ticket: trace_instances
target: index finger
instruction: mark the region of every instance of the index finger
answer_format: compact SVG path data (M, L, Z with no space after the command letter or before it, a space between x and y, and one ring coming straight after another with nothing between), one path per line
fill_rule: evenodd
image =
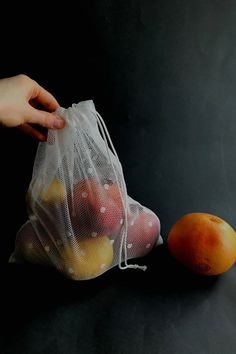
M38 102L39 103L46 108L49 112L53 112L54 111L59 107L59 105L57 101L52 94L39 85L37 85L37 88L31 98Z
M39 131L33 127L26 123L25 124L19 125L17 128L27 134L31 136L40 140L41 141L45 141L46 139L46 137Z

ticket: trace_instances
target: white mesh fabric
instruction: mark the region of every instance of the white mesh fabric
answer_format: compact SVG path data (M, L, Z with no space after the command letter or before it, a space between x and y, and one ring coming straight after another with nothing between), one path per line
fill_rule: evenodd
M101 117L96 111L92 101L83 101L67 109L59 108L57 113L64 117L67 126L61 130L49 130L47 141L39 144L35 160L32 177L27 196L27 201L29 220L19 231L17 235L14 255L15 259L19 258L31 262L54 266L69 278L77 280L90 279L98 276L117 264L121 269L130 268L139 268L145 270L145 266L127 263L127 259L141 257L148 253L161 240L159 219L152 211L146 208L128 196L121 165L104 122Z

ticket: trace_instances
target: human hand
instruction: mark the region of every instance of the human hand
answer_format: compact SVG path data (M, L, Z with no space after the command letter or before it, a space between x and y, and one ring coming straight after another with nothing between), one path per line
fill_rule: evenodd
M31 126L31 123L39 125L46 128L57 129L63 128L65 124L64 120L60 117L49 112L54 112L59 106L59 105L55 98L35 81L25 75L18 75L13 77L2 79L0 81L0 123L8 127L18 127L24 132L43 141L47 138L42 133L33 126ZM42 107L46 110L37 109L38 104Z

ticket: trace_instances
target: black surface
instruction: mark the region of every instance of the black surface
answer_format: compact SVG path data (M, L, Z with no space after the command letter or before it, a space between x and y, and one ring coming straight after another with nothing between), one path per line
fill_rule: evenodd
M142 261L149 266L146 272L131 270L121 271L115 268L96 279L78 283L66 280L53 271L44 271L39 267L31 267L11 265L6 271L2 282L4 286L1 310L2 314L1 319L4 326L2 331L3 343L7 349L4 353L67 353L125 353L235 353L235 343L235 269L230 270L224 276L212 277L201 277L190 273L181 267L172 259L164 246L160 247Z
M236 127L235 121L236 61L235 37L236 5L234 1L163 1L114 1L80 1L77 11L71 6L54 9L53 13L43 6L38 6L29 17L23 8L2 11L1 34L2 32L0 77L8 76L22 72L28 74L52 92L64 108L83 99L92 99L105 120L123 166L129 194L157 213L161 220L164 242L172 224L185 213L198 211L216 214L236 227L235 217L236 211L235 185ZM222 276L205 278L192 275L173 261L163 245L148 256L138 262L150 265L147 272L114 269L93 281L79 283L67 281L55 272L36 267L6 265L7 259L14 246L15 233L26 218L24 197L30 178L37 142L12 130L0 129L2 204L2 244L1 251L3 299L1 303L2 341L2 353L133 353L198 354L235 353L236 344L235 287L236 271L235 267ZM29 40L28 32L34 32L35 41ZM10 24L15 28L11 35Z

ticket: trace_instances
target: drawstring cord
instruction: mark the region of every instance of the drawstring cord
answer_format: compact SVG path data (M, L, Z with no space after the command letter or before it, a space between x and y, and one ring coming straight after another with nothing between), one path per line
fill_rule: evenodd
M147 266L141 266L137 264L127 264L127 245L128 223L128 206L127 191L125 182L123 172L122 166L119 159L106 126L104 120L98 112L94 112L96 113L97 122L104 140L109 160L111 166L116 179L118 183L118 187L121 198L124 211L124 225L119 252L119 268L123 270L129 268L136 269L140 269L144 271L147 269ZM121 180L121 186L120 186L118 177L114 165L112 161L111 154L108 144L109 141L111 149L117 160L118 164L120 168ZM125 266L122 266L122 249L124 252L124 260Z

